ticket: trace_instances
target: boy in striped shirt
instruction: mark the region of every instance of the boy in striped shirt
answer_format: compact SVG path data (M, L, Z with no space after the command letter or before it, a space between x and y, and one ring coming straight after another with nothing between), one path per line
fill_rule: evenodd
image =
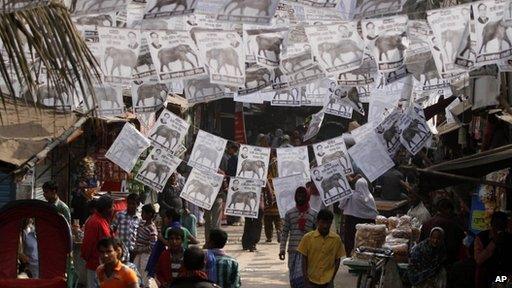
M148 260L153 246L157 239L158 232L155 224L154 219L156 212L152 204L147 204L142 207L142 214L141 216L142 220L137 230L137 237L136 237L134 253L136 255L134 262L137 267L141 273L142 283L141 287L148 287L147 274L145 270L146 265Z

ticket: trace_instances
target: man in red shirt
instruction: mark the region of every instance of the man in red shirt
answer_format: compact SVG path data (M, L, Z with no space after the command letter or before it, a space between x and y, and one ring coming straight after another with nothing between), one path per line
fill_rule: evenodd
M96 288L95 274L96 270L100 263L99 262L100 255L97 246L98 243L101 239L113 237L110 228L110 223L113 213L113 200L108 196L101 196L96 203L96 211L86 222L84 226L84 237L81 249L81 257L86 261L87 288Z

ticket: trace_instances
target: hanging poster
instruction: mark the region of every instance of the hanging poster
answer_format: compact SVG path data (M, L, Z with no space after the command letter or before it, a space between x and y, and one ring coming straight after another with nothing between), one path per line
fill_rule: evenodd
M261 187L258 181L251 179L246 179L231 177L230 180L226 202L224 214L234 216L240 216L252 218L258 218L259 206L261 198Z
M390 1L388 0L383 1L357 0L343 0L346 12L351 11L354 19L368 18L371 17L380 16L388 14L393 13L393 14L401 12L404 4L407 1L403 0Z
M246 69L245 87L238 89L238 95L242 96L256 92L263 89L271 84L272 76L272 72L267 68L255 65L255 66Z
M124 106L121 87L115 86L105 85L101 86L95 85L94 88L94 95L96 98L96 104L99 106L96 110L99 116L111 116L120 115L124 113Z
M394 166L394 162L389 156L386 149L380 142L375 133L371 132L366 134L362 140L358 142L348 150L350 156L359 169L363 172L370 182L372 182Z
M353 109L348 101L346 100L348 92L347 88L337 85L336 82L332 81L329 88L328 92L328 96L325 98L324 111L327 114L338 116L349 119L353 118L352 117Z
M195 33L195 35L201 55L209 69L210 79L211 83L219 84L238 87L244 87L245 83L245 56L241 36L235 31L213 31L211 32L201 32Z
M303 137L303 142L307 141L315 136L319 131L322 124L324 117L324 113L322 109L321 111L312 115L306 132Z
M286 54L282 56L280 67L282 72L286 75L290 76L298 73L303 72L315 66L317 66L313 58L310 45L309 43L302 43L302 49L299 49L300 45L294 45L288 44Z
M207 74L202 60L198 56L198 51L188 31L173 31L175 30L160 31L156 31L146 32L146 36L151 54L151 56L161 82L168 82L177 79L182 79L191 78Z
M319 81L307 84L306 86L305 99L307 100L301 103L302 106L324 106L325 98L328 94L330 84L332 80L326 78Z
M100 62L104 77L104 82L119 85L129 85L132 79L132 74L137 63L141 40L140 39L140 30L132 29L127 29L104 27L98 27L99 42L101 49L101 53L102 57Z
M346 86L356 86L367 85L375 82L375 74L377 73L377 69L374 58L365 57L360 67L349 72L339 74L337 81L339 85Z
M189 166L200 169L205 169L210 170L216 172L219 166L222 159L227 142L228 141L222 138L206 132L202 130L199 130L188 163Z
M322 69L329 75L336 75L353 70L359 67L363 60L365 44L357 31L357 22L343 22L331 25L323 25L309 26L305 29L309 40L312 45L312 51Z
M345 175L351 174L354 172L346 147L343 137L339 136L313 145L313 148L316 160L318 166L326 164L335 161L339 161L343 171Z
M477 43L477 38L475 23L471 18L472 17L470 12L471 8L471 5L461 5L462 7L461 13L467 23L462 36L462 42L459 47L456 55L455 64L465 69L472 69L475 65L476 61Z
M288 2L293 3L297 3L314 7L323 8L333 8L337 6L340 1L341 0L332 0L334 1L328 0L285 0Z
M378 125L375 128L375 132L377 136L382 144L386 149L390 157L394 158L393 157L399 148L401 144L400 139L400 130L399 126L401 115L400 110L395 109Z
M245 178L256 179L262 181L262 186L266 184L267 175L271 149L269 148L255 146L245 145L240 145L237 164L236 177Z
M95 14L104 13L115 11L119 11L125 8L127 4L127 0L77 0L74 6L73 15Z
M344 170L344 168L339 159L316 167L311 168L312 178L323 202L325 206L327 206L340 201L353 193L351 188L346 178L345 174L339 172Z
M363 36L367 46L372 53L376 61L379 72L389 72L396 71L404 65L404 51L406 50L407 26L408 17L405 14L400 16L396 16L384 18L368 19L361 21L361 27L363 32Z
M162 191L167 181L172 174L177 168L181 162L181 159L175 157L159 148L153 148L148 156L143 163L136 176L135 177L136 180L153 189L158 192Z
M132 82L131 89L133 109L133 113L149 113L158 111L162 106L167 97L168 89L166 85L155 81L148 81L138 80Z
M244 48L246 52L246 61L252 63L257 63L260 65L271 68L279 66L281 52L283 48L283 42L289 30L285 28L275 28L273 29L250 29L244 30Z
M194 104L203 102L207 102L220 99L225 98L233 97L236 93L230 89L221 85L212 83L211 84L209 76L199 78L195 79L185 80L184 94L189 104Z
M169 111L164 109L157 120L155 124L149 133L149 138L154 146L165 150L170 153L174 153L181 143L188 131L190 124L181 118Z
M133 70L132 78L135 80L147 80L151 79L153 81L158 82L158 77L157 72L155 66L151 57L151 53L149 47L148 41L145 37L141 37L141 45L137 62ZM153 45L159 46L159 39L154 36L159 34L157 33L151 35L157 40L151 39L157 42L152 42L152 46Z
M274 90L289 89L290 87L288 81L288 76L284 74L280 67L275 67L277 68L272 69L272 73L271 84L270 86L272 90Z
M306 180L304 181L309 181L310 177L309 164L309 159L307 146L299 146L301 147L283 148L276 148L277 154L278 173L279 177L283 177L291 175L298 174L302 176Z
M130 123L126 123L121 131L108 150L105 154L105 157L117 165L125 171L129 173L133 168L142 152L150 146L150 141L143 135Z
M39 72L39 76L37 80L39 84L35 90L32 95L35 99L34 100L41 105L48 107L52 107L59 111L70 112L74 106L73 105L73 96L71 92L58 91L54 84L49 82L47 76L47 71L39 65L38 66L42 68ZM29 97L28 90L22 93Z
M269 24L274 16L279 0L250 1L246 0L242 1L238 0L224 0L222 8L218 11L217 16L218 20L234 22L238 22L260 24Z
M301 106L301 101L305 96L305 87L295 87L287 90L281 90L269 92L274 94L271 101L271 105L276 106Z
M146 8L144 14L144 19L148 19L164 17L177 16L193 13L198 0L147 0Z
M198 169L192 169L182 190L180 197L187 201L207 210L211 210L213 204L222 185L223 179L223 175L218 174L210 172L203 171Z
M372 133L374 133L374 124L373 122L369 122L356 128L351 131L350 132L355 142L357 143L364 140L367 134Z
M409 108L406 112L402 114L399 125L401 133L400 137L400 141L404 146L412 155L416 155L425 145L432 135L427 125L423 111L424 110L415 105Z
M305 187L306 185L304 178L299 175L292 175L290 176L273 178L272 183L276 197L276 200L279 212L280 218L284 219L286 212L296 206L295 199L295 192L298 187Z
M298 86L302 86L307 84L313 82L317 81L326 77L326 76L325 72L321 69L319 65L316 64L306 70L302 71L301 71L291 75L288 75L288 84L293 87Z

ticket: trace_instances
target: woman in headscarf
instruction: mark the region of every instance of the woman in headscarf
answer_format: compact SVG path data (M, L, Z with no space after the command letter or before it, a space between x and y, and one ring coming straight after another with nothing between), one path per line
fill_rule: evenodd
M352 188L354 187L352 195L344 199L340 202L339 207L343 211L345 223L344 226L344 244L347 257L351 256L352 251L354 247L354 243L356 231L356 225L362 223L375 223L375 219L378 214L374 198L369 189L367 180L359 174L349 175L348 174L347 179Z
M444 243L444 230L439 227L434 227L430 232L429 238L426 239L414 246L410 254L408 273L409 279L414 288L445 288L447 275L444 267L444 263L446 259L446 251Z

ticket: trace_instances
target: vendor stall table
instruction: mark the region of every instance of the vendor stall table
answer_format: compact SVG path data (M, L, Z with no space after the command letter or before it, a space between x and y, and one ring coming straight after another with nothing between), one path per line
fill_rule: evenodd
M359 288L363 288L365 287L361 287L361 285L363 277L366 277L367 272L369 268L369 263L367 260L363 260L350 258L347 258L343 259L342 263L349 268L349 273L352 273L357 275L358 276L357 287ZM407 263L398 263L397 265L399 269L401 275L406 272L407 269L409 264Z
M376 198L375 201L376 207L379 212L380 215L382 215L386 217L395 216L398 214L404 214L407 212L408 206L408 200L391 201L379 199L380 198Z

